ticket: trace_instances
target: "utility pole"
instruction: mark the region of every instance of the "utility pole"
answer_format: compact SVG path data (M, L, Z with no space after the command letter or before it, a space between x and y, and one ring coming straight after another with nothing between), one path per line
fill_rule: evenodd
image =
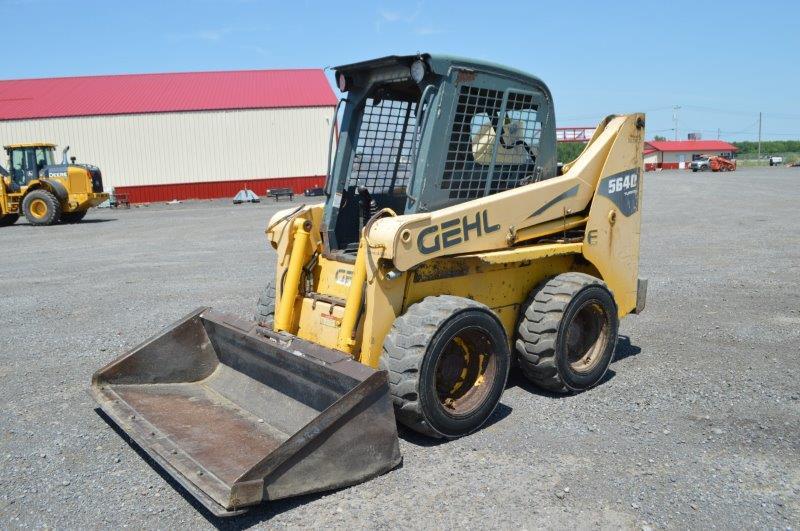
M674 132L674 138L676 142L678 139L678 115L677 111L682 107L674 104L673 108L673 112Z
M718 128L717 135L717 140L720 140L720 128Z
M758 158L760 161L761 157L761 145L762 123L762 114L763 113L759 112L758 129Z

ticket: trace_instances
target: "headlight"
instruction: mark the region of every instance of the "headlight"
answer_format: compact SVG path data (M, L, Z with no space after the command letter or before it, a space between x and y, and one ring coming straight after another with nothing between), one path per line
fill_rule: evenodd
M348 88L348 83L346 78L344 74L340 74L339 73L337 83L338 81L338 87L341 92L347 92Z
M412 79L417 83L420 83L424 77L426 72L426 66L423 60L417 60L410 66L410 71Z

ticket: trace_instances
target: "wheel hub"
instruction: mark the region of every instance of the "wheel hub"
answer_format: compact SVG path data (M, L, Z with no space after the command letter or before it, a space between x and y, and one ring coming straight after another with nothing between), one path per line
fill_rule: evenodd
M595 368L600 360L608 342L609 336L608 318L601 304L596 301L591 300L585 302L578 310L569 324L565 340L568 360L572 369L581 373L589 372Z
M37 218L43 218L47 213L48 207L44 200L36 198L32 201L30 205L30 212Z
M455 416L465 415L470 413L480 406L492 388L484 384L486 380L492 381L496 366L495 357L491 355L492 345L490 338L484 331L475 328L462 330L449 341L438 361L436 369L436 390L438 397L448 414Z

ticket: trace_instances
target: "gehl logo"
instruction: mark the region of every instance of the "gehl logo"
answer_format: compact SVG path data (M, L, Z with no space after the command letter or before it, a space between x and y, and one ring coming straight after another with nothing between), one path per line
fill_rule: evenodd
M429 226L419 232L417 239L417 246L420 253L425 254L434 253L444 248L448 248L470 239L471 235L477 237L494 232L500 229L500 224L490 225L488 218L488 213L485 209L474 214L474 219L470 216L465 216L444 221L440 224Z

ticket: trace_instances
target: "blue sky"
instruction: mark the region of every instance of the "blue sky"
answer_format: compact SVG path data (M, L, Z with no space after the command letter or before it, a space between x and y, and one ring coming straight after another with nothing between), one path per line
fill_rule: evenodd
M716 138L718 127L724 140L756 140L758 112L763 111L763 139L800 139L800 2L784 1L671 2L554 1L452 2L437 1L315 2L303 0L273 2L265 0L113 1L0 0L0 19L4 19L4 61L0 79L99 74L330 66L385 55L432 51L487 59L526 70L546 80L554 94L558 126L593 125L606 114L643 111L648 113L648 137L658 134L673 138L673 106L678 105L678 132L682 139L688 131L700 131L704 138Z

